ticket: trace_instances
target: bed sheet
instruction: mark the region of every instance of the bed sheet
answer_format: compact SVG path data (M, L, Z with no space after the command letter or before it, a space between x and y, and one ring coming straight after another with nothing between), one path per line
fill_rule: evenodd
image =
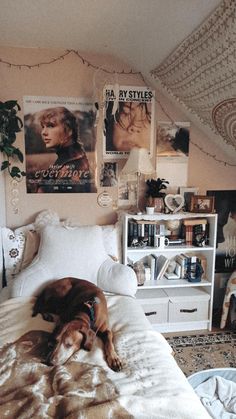
M141 307L135 298L106 294L110 325L114 334L114 344L124 366L120 372L114 372L107 365L103 355L102 344L98 338L92 352L80 350L63 366L47 366L44 362L44 357L47 339L54 325L43 320L39 314L36 318L31 317L32 305L36 299L23 297L8 300L0 305L0 384L0 417L21 419L32 418L51 418L88 419L103 418L172 419L204 419L210 417L204 408L171 354L171 349L164 337L153 329L144 315Z

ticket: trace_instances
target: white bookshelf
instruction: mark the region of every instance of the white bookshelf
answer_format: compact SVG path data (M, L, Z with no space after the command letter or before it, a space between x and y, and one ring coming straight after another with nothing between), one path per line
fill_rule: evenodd
M151 294L151 299L155 306L155 298L159 296L160 290L172 295L170 299L174 300L173 294L176 295L176 299L180 298L183 293L183 301L192 300L192 295L205 293L208 294L209 301L208 306L208 314L206 318L202 319L192 320L190 311L189 319L183 321L169 322L169 319L164 323L158 321L158 317L153 323L153 327L162 332L167 332L189 330L197 330L206 329L211 330L212 326L213 295L214 289L214 281L215 259L216 241L217 215L213 213L208 214L204 213L181 213L172 214L157 214L149 215L145 214L139 215L135 215L127 213L123 214L123 263L128 265L129 261L135 262L153 253L157 255L162 254L169 259L173 258L180 253L193 253L197 256L199 254L204 255L207 260L207 267L206 278L201 280L201 282L189 282L185 279L167 279L163 277L159 280L145 281L144 285L138 287L136 298L142 302L148 303ZM157 247L147 246L143 248L128 247L128 224L130 219L153 221L161 224L166 223L170 220L178 220L181 222L185 219L191 219L194 218L200 218L207 219L209 226L209 240L208 245L200 247L182 244L174 246L170 245L161 250ZM169 301L168 306L173 302Z

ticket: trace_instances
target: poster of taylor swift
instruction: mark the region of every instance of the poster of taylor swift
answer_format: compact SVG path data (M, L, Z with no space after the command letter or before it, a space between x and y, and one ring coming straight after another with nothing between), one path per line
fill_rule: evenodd
M128 156L131 149L135 147L142 148L147 148L151 157L153 155L155 124L155 92L145 87L115 86L106 86L104 90L104 156L115 159L124 158Z
M94 124L96 115L91 100L87 100L83 98L49 97L24 96L24 117L25 139L26 165L26 184L28 193L89 193L97 191L95 180L96 163L95 158L95 152L96 138Z
M218 215L217 228L217 236L216 259L216 263L215 268L216 272L220 273L229 272L233 272L236 268L236 190L209 190L206 195L214 196L215 205L215 210Z

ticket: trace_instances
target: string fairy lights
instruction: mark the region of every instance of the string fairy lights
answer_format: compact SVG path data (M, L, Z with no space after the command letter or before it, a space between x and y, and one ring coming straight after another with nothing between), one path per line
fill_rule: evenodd
M123 70L119 71L115 70L110 70L102 66L95 65L90 61L83 57L78 51L73 49L70 49L59 55L58 56L47 61L41 61L37 63L31 64L23 63L19 64L8 61L0 58L0 64L6 65L11 68L16 68L20 70L24 68L31 70L31 69L40 68L41 66L50 65L62 60L63 60L70 55L75 55L81 61L83 65L87 65L87 67L90 67L97 71L101 71L107 74L118 76L116 75L124 75L128 76L130 75L139 77L146 86L147 84L143 75L140 71L134 71L131 69L128 71ZM235 167L236 164L230 163L224 160L217 158L216 155L210 153L196 143L190 140L193 145L201 152L207 156L215 160L216 162L224 164L224 166L228 166ZM164 107L158 99L155 99L156 103L158 104L165 115L171 122L175 127L176 125L174 121L170 116Z

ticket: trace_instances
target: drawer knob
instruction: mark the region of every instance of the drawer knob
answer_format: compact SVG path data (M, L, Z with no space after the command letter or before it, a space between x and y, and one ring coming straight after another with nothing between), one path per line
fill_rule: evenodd
M145 311L145 315L148 316L155 315L158 313L154 311L152 312L148 312L146 313Z
M180 312L185 313L190 313L197 312L197 308L193 308L195 309L180 309Z

